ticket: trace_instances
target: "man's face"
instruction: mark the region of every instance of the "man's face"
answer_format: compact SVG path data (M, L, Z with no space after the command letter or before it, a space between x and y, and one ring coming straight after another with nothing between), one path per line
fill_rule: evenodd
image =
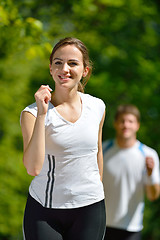
M119 137L127 140L128 139L135 138L136 136L136 134L139 129L140 125L135 115L127 113L128 114L121 114L115 122L114 125L116 131L117 137Z

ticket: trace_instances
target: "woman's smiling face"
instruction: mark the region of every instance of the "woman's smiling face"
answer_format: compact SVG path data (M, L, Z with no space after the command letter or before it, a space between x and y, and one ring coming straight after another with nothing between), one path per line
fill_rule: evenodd
M50 66L50 72L54 80L57 85L65 87L70 88L78 87L78 84L81 79L81 78L86 76L88 72L88 67L84 68L83 60L83 56L81 52L76 46L72 44L73 45L68 45L61 47L54 53L52 63Z

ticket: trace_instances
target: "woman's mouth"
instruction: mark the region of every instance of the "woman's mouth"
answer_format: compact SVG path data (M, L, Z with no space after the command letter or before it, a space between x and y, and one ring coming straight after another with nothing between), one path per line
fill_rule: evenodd
M65 81L71 80L69 79L72 77L68 76L59 75L60 80Z

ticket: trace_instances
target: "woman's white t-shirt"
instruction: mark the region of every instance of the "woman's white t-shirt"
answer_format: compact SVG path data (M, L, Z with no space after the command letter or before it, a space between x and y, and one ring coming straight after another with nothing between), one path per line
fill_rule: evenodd
M67 121L59 114L54 106L49 101L48 113L47 111L45 122L45 160L40 174L33 179L30 185L29 190L30 195L46 208L76 208L92 204L101 200L104 199L103 185L100 179L99 170L97 162L98 142L99 125L105 110L105 105L102 100L87 94L79 93L82 101L82 112L80 118L74 123ZM36 117L37 115L37 107L35 102L24 109L23 111L28 111Z

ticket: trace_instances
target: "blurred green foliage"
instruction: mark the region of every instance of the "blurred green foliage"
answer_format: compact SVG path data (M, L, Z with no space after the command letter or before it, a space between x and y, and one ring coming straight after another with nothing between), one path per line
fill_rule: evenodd
M49 56L53 45L61 38L68 36L73 36L81 39L88 47L91 59L94 64L93 74L86 87L86 92L103 99L106 104L106 118L103 131L103 139L114 137L112 123L116 106L122 103L132 103L138 106L142 114L140 130L138 136L141 141L154 148L160 153L160 143L159 139L160 133L159 123L160 119L160 63L159 59L160 53L160 2L156 0L95 0L83 0L79 1L69 0L0 0L0 91L1 95L0 114L0 208L0 239L5 240L22 239L22 227L23 215L29 184L32 178L27 175L22 163L22 156L23 146L19 118L23 108L34 101L34 93L41 84L48 84L54 88L49 72ZM143 240L160 240L160 205L158 200L153 203L146 201L143 236Z

